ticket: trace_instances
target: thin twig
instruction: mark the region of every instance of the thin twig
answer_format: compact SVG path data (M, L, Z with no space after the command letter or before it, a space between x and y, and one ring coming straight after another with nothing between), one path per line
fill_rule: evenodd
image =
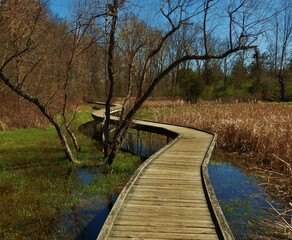
M285 161L274 154L271 154L272 157L273 155L273 157L286 165L291 175L292 175L292 169L290 164Z
M285 227L286 227L290 230L292 231L292 225L288 223L284 217L283 218L283 214L278 211L267 199L265 199L266 201L277 214L281 217L282 221L286 224Z

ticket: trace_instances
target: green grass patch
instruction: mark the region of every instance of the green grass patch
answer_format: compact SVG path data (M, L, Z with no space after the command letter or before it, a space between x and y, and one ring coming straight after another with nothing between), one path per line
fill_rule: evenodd
M29 236L37 236L49 234L51 226L55 221L61 210L71 207L76 203L76 199L72 193L74 182L66 173L70 167L66 160L63 165L52 166L52 165L22 168L15 170L0 170L0 219L0 239L29 239Z
M141 161L139 157L131 155L127 153L119 152L116 158L111 166L103 166L103 171L105 174L101 177L96 177L90 185L80 185L82 191L88 194L95 194L97 193L107 195L115 192L119 193L141 163Z
M56 133L53 128L48 128L46 129L18 129L6 131L0 131L1 138L0 139L0 169L9 168L28 167L32 165L42 165L52 163L60 162L60 160L65 160L63 151L62 150Z

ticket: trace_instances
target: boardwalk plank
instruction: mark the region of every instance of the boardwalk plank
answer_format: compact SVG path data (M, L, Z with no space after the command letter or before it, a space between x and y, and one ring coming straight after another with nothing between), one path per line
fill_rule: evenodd
M135 225L118 224L113 226L113 231L123 231L140 233L142 232L161 233L172 234L184 232L182 233L187 234L214 234L216 229L212 228L194 227L188 226L190 227L185 227L179 226L181 227L173 226L169 226L165 225L161 226L153 225L147 226Z
M188 234L179 232L177 233L170 233L168 234L164 232L160 233L161 232L154 232L156 233L150 232L138 232L134 233L129 231L112 231L110 236L113 237L126 237L134 239L168 239L177 240L181 239L184 240L188 240L203 239L210 240L217 239L216 233L210 234Z

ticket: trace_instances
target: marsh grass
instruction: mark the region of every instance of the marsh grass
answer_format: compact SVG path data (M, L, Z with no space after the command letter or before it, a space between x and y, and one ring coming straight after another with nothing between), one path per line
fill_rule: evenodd
M227 103L215 102L201 102L196 104L192 104L179 100L165 100L163 101L148 101L139 113L140 118L147 118L156 121L189 126L216 133L218 134L217 149L221 149L225 154L228 153L235 160L235 165L242 166L248 171L252 170L255 173L260 175L265 178L265 182L261 184L271 196L282 199L285 204L284 215L290 222L291 218L292 190L292 117L292 103L267 103L259 102L239 103L236 101ZM268 221L258 223L256 227L264 228L267 232L266 236L270 236L270 232L279 236L284 239L291 239L291 224L280 219L275 224ZM251 239L269 239L271 238L254 235Z
M292 173L291 169L292 165L292 105L285 103L264 103L260 102L238 103L203 102L195 104L191 104L178 100L173 101L168 100L164 101L148 101L140 112L138 116L145 118L145 117L156 121L176 124L194 127L218 134L217 147L232 154L237 153L246 158L250 167L255 169L264 171L268 175L267 180L271 182L268 186L274 188L274 194L284 199L287 203L291 201L292 191Z
M51 157L45 157L43 162L41 157L37 157L39 162L32 165L33 161L31 155L26 157L27 161L30 162L30 166L25 166L18 164L20 156L12 158L18 163L11 168L13 163L9 164L10 169L0 169L0 176L0 238L3 239L30 239L31 236L38 236L42 238L49 233L51 225L54 221L60 210L68 207L73 204L73 199L70 190L72 187L72 182L66 174L70 167L67 161L60 163L53 163Z
M73 198L70 192L72 186L72 182L67 174L68 170L73 167L65 158L54 129L50 128L38 129L19 129L0 131L0 220L0 239L29 239L37 234L38 238L45 238L61 209L69 207L73 202Z
M72 127L77 134L77 138L81 144L81 152L75 153L80 161L79 165L73 164L68 162L65 157L54 129L50 127L39 129L34 128L22 129L4 130L0 131L0 239L47 239L60 214L65 210L71 208L77 203L86 188L92 189L86 194L95 194L108 193L112 191L119 191L135 169L139 161L138 158L122 153L118 154L117 160L109 170L110 174L103 176L101 180L96 179L86 187L80 186L73 173L73 168L88 167L95 167L103 162L101 148L96 142L76 131L79 125L91 120L91 108L87 107L80 110L76 115Z

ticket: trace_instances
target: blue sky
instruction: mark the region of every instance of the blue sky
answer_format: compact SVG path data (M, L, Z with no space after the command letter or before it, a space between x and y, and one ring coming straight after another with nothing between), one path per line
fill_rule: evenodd
M49 0L49 4L50 8L54 14L56 14L58 17L63 18L69 17L69 10L68 10L72 1L73 0Z
M49 4L50 8L53 13L54 14L61 18L69 18L70 14L70 10L69 10L72 5L74 1L75 0L49 0ZM150 17L146 14L150 12L152 13L155 12L158 14L159 12L159 6L158 8L156 4L159 2L156 0L135 0L131 2L137 7L143 8L144 11L142 11L147 13L145 14L144 12L144 18L146 19ZM137 8L133 8L136 9L137 11Z

